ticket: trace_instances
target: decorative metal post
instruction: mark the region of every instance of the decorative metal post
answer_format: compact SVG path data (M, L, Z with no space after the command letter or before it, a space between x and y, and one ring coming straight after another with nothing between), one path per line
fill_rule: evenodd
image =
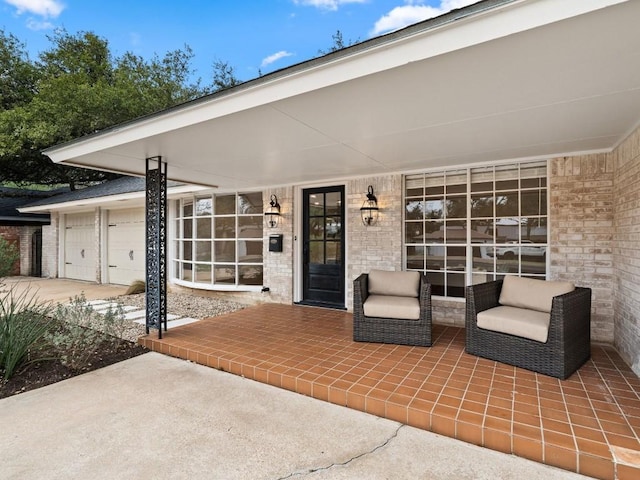
M158 338L162 339L162 326L167 331L167 308L166 255L167 249L166 245L167 207L167 164L162 162L162 158L159 156L146 159L146 294L146 332L149 333L150 328L158 329Z

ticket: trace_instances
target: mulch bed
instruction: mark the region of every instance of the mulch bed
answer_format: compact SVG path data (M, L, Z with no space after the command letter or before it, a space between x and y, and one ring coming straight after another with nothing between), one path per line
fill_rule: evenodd
M90 359L85 369L74 370L55 360L45 361L32 364L19 371L5 384L0 377L0 399L29 391L113 364L145 353L150 351L141 346L124 340L118 343L110 342L103 342Z

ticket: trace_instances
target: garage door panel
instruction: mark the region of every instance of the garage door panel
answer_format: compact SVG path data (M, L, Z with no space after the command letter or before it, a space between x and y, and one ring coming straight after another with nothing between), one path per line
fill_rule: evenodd
M109 211L107 239L108 246L107 250L109 283L128 285L137 280L145 280L145 222L144 209L129 209Z
M96 281L96 254L94 242L95 230L94 215L91 213L87 214L70 214L65 216L65 243L64 247L65 257L64 261L65 265L64 277L74 279L90 281Z

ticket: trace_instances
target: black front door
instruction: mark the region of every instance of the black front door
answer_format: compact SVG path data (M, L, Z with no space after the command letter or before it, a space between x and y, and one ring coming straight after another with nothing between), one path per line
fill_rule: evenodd
M305 189L303 195L303 297L302 303L337 308L345 308L344 258L344 186L339 186L330 187Z

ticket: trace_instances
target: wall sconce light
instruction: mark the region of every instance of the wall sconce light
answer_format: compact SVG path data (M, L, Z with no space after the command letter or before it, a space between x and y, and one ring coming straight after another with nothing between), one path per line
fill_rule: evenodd
M373 186L369 185L368 190L365 201L360 209L361 213L361 217L364 225L367 226L375 225L378 219L379 210L376 197L374 194Z
M271 195L270 200L270 206L266 210L264 214L267 220L267 225L271 228L275 228L278 224L279 219L281 214L280 213L280 206L277 199L277 195Z

